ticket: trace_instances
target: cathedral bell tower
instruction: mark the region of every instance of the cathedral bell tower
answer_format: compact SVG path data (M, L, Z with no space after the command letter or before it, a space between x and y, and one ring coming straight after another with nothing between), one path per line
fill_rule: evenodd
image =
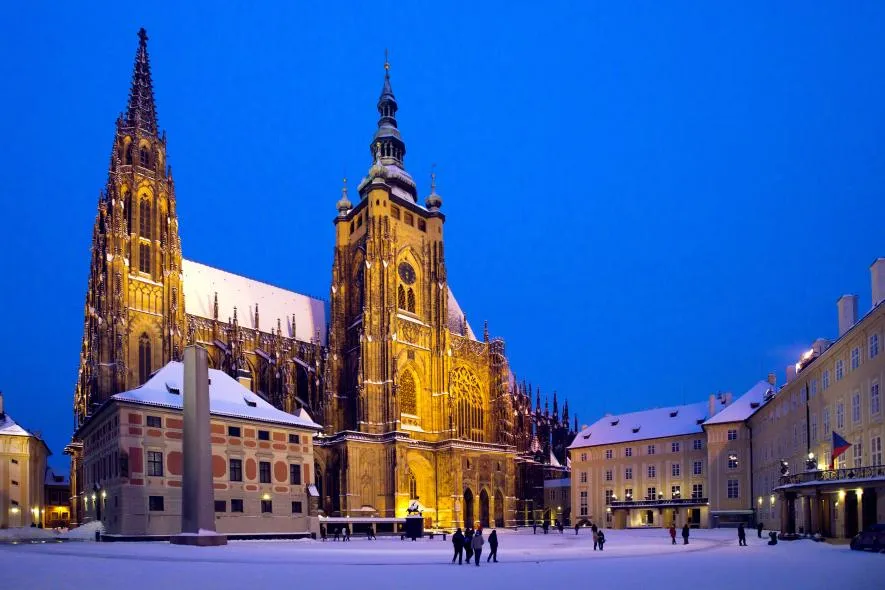
M350 430L380 434L401 429L404 418L428 430L441 430L441 415L433 412L423 392L443 390L443 367L447 306L447 292L442 233L444 217L440 210L442 199L433 191L423 207L418 201L416 184L404 166L406 147L396 123L398 105L391 86L389 64L385 61L385 75L378 103L379 122L370 146L373 161L368 173L358 186L359 202L351 204L345 186L334 223L336 238L332 277L329 355L331 375L327 385L328 406L333 409L326 422L330 432Z
M141 28L127 107L117 120L106 186L99 196L98 211L93 231L92 252L85 307L84 333L74 404L76 424L81 424L101 402L114 394L140 385L156 370L169 361L180 357L186 335L183 296L181 286L181 254L173 179L166 158L166 135L159 132L145 30Z

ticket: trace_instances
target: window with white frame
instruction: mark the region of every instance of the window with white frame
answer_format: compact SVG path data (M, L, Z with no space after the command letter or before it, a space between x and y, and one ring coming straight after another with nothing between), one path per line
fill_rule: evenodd
M702 450L703 446L702 445L702 439L694 439L693 442L693 450Z
M855 442L853 446L853 466L857 468L862 467L862 440L858 437Z
M646 500L656 500L657 498L657 494L656 487L648 487L647 490Z
M869 339L869 355L870 359L874 358L878 355L879 351L879 338L878 334L872 334Z
M845 469L847 466L847 455L846 453L842 453L838 458L837 463L837 468L840 469Z
M612 502L614 494L613 490L609 489L608 489L606 490L605 491L605 504L609 506Z
M823 435L825 438L829 436L830 430L830 411L829 407L825 407L822 413L822 417Z
M703 484L692 484L692 499L699 499L704 497Z
M654 455L655 453L655 445L653 444L651 444L647 446L647 454L650 455Z
M609 469L605 471L605 481L612 481L613 479L613 470Z
M729 479L727 482L727 497L730 499L735 499L739 498L739 480L735 479Z
M671 445L671 451L672 453L676 453L680 452L680 442L672 442Z
M656 466L650 464L647 468L647 477L650 478L655 478L656 476Z
M860 392L856 391L852 396L851 405L852 403L852 422L856 424L861 421L861 399Z
M883 465L882 452L882 443L881 436L871 436L871 446L870 450L871 454L871 465L878 466Z
M816 413L812 413L810 418L811 420L810 424L811 428L811 437L812 441L816 441L818 438L818 426L817 417Z
M737 469L739 465L739 461L738 457L736 453L729 453L727 459L727 463L728 469L732 470Z
M851 351L851 366L852 370L859 368L860 364L860 350L858 347L854 347Z
M836 429L844 429L844 405L841 401L836 404Z
M632 457L632 447L627 447L624 449L624 453L625 457Z
M829 369L823 370L822 379L822 390L826 391L830 385L830 373Z
M609 460L613 458L613 450L611 449L606 449L605 452L605 459Z
M633 499L633 489L631 488L625 488L625 495L624 499L629 501Z
M580 516L588 516L588 492L585 490L580 492Z
M580 482L583 483L587 483L587 472L585 471L581 471L580 474Z
M696 475L702 475L703 473L703 462L701 461L694 461L693 464L693 474Z
M679 499L681 496L681 486L679 485L672 485L671 488L671 498L674 499Z
M879 383L872 383L870 391L870 411L871 415L875 415L879 414L880 410L880 400Z
M812 399L817 395L818 389L818 380L816 379L812 379L810 383L810 396Z
M674 477L679 477L681 473L681 464L679 463L672 463L671 466L671 476Z
M729 429L727 433L727 440L731 441L736 440L737 440L738 436L738 431L735 429Z
M626 467L625 470L625 480L632 480L633 476L633 471L632 467Z
M844 376L844 364L842 359L836 360L835 369L835 377L836 381L840 381Z

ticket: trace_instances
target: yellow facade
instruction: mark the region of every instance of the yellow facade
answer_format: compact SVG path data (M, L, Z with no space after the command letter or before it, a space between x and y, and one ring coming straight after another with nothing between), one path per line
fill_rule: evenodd
M0 529L4 528L25 527L42 523L46 512L46 506L44 500L44 478L49 450L42 439L17 425L5 411L3 394L0 392Z

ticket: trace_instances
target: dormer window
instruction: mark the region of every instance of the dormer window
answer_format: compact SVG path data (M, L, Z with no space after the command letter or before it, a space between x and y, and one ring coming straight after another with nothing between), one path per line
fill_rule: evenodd
M619 419L615 419L611 421L611 426L617 426L619 423Z
M678 413L678 410L674 410L669 413L669 415L672 419L673 418L677 417Z

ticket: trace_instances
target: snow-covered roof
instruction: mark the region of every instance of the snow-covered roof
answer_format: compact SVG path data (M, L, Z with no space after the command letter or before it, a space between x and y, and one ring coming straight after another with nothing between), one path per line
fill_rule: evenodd
M692 404L653 409L617 415L606 416L579 432L569 449L613 444L650 439L702 433L702 425L708 417L708 403L700 402Z
M32 434L17 424L8 413L5 413L1 419L0 417L0 435L21 436L33 436Z
M326 345L325 302L321 300L189 260L182 260L182 275L186 313L212 320L215 294L218 293L219 321L226 321L234 315L233 309L237 308L238 321L241 326L269 333L276 328L279 318L284 337L295 337L299 340L309 342L319 333L321 344ZM258 305L259 325L255 325L255 309ZM295 318L294 335L292 323L293 314Z
M70 485L70 481L68 475L56 474L52 468L47 466L45 473L44 485Z
M465 319L465 315L453 294L451 288L448 291L448 309L447 326L452 333L461 334L461 329ZM477 340L477 339L468 321L467 323L467 337L472 340Z
M210 414L317 429L322 428L303 410L295 415L290 414L276 408L249 390L224 372L214 369L209 369L209 378ZM183 397L183 362L171 361L155 373L140 387L114 395L112 399L125 402L178 409L182 409Z
M723 409L705 422L706 425L727 423L732 422L741 422L749 418L763 403L765 394L773 387L766 381L759 381L753 387L732 403Z

